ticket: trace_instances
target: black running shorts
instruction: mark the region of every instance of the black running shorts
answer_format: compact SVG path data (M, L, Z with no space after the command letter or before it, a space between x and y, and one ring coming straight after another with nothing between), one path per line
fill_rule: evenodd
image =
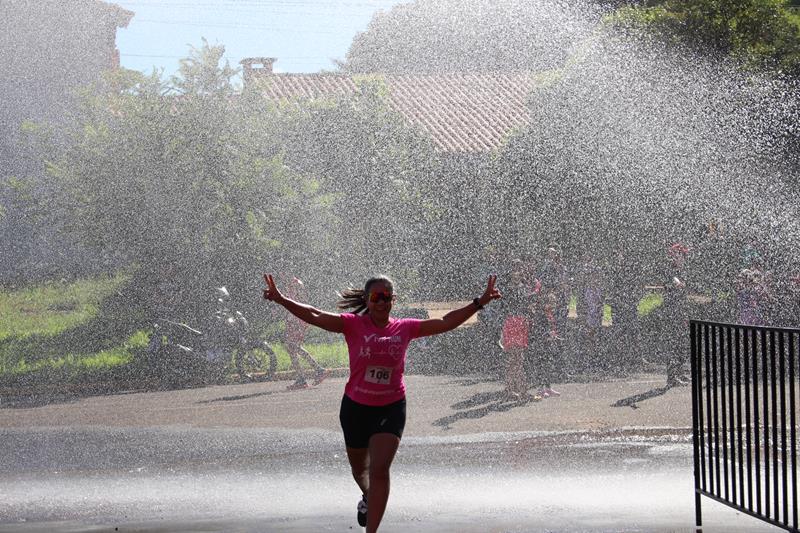
M406 403L405 399L383 406L371 406L360 404L344 395L341 403L340 414L340 421L344 434L346 446L350 448L367 448L371 436L380 433L391 433L401 439L406 419Z

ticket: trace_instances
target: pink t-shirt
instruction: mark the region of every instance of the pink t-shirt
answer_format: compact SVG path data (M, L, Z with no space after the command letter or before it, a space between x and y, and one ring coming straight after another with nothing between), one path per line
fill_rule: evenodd
M366 405L379 406L390 404L405 397L404 371L407 346L411 340L418 337L421 319L390 319L388 324L382 328L375 326L368 315L359 315L345 313L340 315L344 323L344 335L348 346L350 367L350 376L344 393L355 402Z

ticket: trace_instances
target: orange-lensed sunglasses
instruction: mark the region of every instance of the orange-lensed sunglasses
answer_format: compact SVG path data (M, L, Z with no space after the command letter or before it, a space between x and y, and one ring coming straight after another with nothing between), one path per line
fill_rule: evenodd
M372 303L376 303L381 301L390 302L394 300L394 296L392 293L384 292L371 292L368 299Z

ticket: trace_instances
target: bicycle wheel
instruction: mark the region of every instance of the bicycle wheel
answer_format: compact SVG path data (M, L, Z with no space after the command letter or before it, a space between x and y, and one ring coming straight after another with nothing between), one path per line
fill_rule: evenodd
M277 367L277 358L273 350L265 343L257 342L259 343L249 343L241 348L236 355L236 367L240 380L253 381L268 381L274 379L275 374Z

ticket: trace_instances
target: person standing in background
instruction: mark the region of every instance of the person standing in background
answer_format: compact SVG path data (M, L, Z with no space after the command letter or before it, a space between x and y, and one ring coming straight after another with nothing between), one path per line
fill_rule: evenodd
M553 289L543 288L536 302L532 328L531 343L529 349L537 353L535 373L539 387L533 396L535 400L561 396L560 392L552 388L552 382L555 378L556 366L563 364L563 354L564 340L562 326L563 322L557 318L558 312L559 298L557 292Z
M689 381L686 375L685 365L689 349L687 332L688 328L688 292L687 283L686 260L689 253L689 247L679 242L671 245L667 250L668 264L664 275L665 281L663 288L663 301L661 314L659 351L664 355L667 367L666 386L670 387L687 385Z
M505 399L514 401L527 398L528 385L524 365L524 355L529 345L531 321L532 289L529 283L526 283L524 265L521 259L515 259L512 264L509 282L503 299L502 312L504 318L501 334L500 344L506 356L505 387Z
M288 390L298 390L310 388L302 363L303 359L314 372L313 385L319 385L329 376L326 369L320 365L302 345L309 325L305 322L288 312L285 319L285 329L283 343L289 355L292 369L295 375L295 382L287 387ZM307 297L304 283L299 278L292 276L287 276L289 281L286 290L286 297L295 300L304 301Z
M641 347L638 310L638 305L643 296L642 288L644 284L641 278L641 266L637 264L636 258L620 247L612 255L607 271L608 302L611 307L611 329L609 333L610 340L608 344L607 355L611 360L612 366L625 373L642 369L644 358Z

